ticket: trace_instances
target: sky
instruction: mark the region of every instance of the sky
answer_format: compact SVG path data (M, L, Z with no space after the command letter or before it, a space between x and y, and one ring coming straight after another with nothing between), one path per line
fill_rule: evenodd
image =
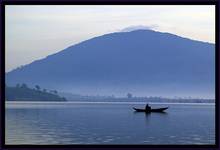
M5 24L6 54L6 72L10 71L22 65L28 64L36 60L44 58L49 55L60 51L70 46L91 38L105 34L114 32L129 31L133 29L146 28L162 32L167 32L192 39L211 43L215 43L215 5L126 5L71 5L33 5L7 5L5 11Z

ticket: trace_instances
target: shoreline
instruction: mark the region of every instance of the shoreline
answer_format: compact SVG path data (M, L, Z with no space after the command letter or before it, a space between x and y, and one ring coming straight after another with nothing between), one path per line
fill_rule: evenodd
M147 104L145 103L152 104L177 104L182 105L180 104L191 105L215 105L215 103L200 103L190 102L186 103L180 102L114 102L108 101L110 102L96 101L91 102L85 101L52 101L48 102L42 101L5 101L6 106L8 104Z

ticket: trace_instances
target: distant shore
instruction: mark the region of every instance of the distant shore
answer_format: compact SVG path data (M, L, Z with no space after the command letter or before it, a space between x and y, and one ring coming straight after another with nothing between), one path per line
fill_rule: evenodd
M64 102L58 101L6 101L6 104L68 104L66 103L72 104L76 103L77 104L81 104L79 103L84 104L109 104L107 103L112 104L146 104L146 102L108 102L96 101L93 102L89 101L91 102L85 101L62 101ZM151 102L148 104L187 104L191 105L189 104L204 105L206 104L211 105L215 105L215 103L191 103L193 102L189 103L181 103L175 102L177 103L165 102Z

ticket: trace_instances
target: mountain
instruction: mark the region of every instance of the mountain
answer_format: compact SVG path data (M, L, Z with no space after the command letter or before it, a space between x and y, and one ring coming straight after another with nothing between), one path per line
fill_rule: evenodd
M118 95L130 92L135 95L142 95L147 96L151 95L164 96L183 96L214 97L215 83L215 45L208 43L189 39L168 33L157 32L152 30L136 30L129 32L120 32L108 34L90 39L69 47L57 53L12 71L6 74L6 81L7 85L11 86L17 83L25 83L33 86L37 84L43 87L57 89L57 90L82 94L97 95L95 94L108 95L114 94Z

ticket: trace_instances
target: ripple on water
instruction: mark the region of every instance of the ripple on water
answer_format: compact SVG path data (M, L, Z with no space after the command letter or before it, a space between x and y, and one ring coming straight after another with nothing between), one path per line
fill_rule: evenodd
M89 104L75 104L67 104L73 107L66 107L64 106L57 108L58 104L55 107L48 104L48 107L40 107L22 108L23 103L17 108L11 108L6 111L6 143L15 144L89 144L93 143L98 144L113 144L117 143L130 144L132 143L137 144L202 144L214 144L215 140L215 136L214 119L213 115L214 110L212 106L204 106L200 109L201 106L193 106L189 105L183 107L179 103L178 106L172 105L172 109L169 109L166 115L160 115L154 114L147 118L144 114L134 114L132 108L133 104L123 104L119 105L103 104L99 105ZM93 120L97 120L97 115L99 120L97 123ZM100 113L103 109L105 113ZM198 126L198 124L202 124L204 126ZM147 131L148 134L143 134ZM204 108L207 108L204 112Z

